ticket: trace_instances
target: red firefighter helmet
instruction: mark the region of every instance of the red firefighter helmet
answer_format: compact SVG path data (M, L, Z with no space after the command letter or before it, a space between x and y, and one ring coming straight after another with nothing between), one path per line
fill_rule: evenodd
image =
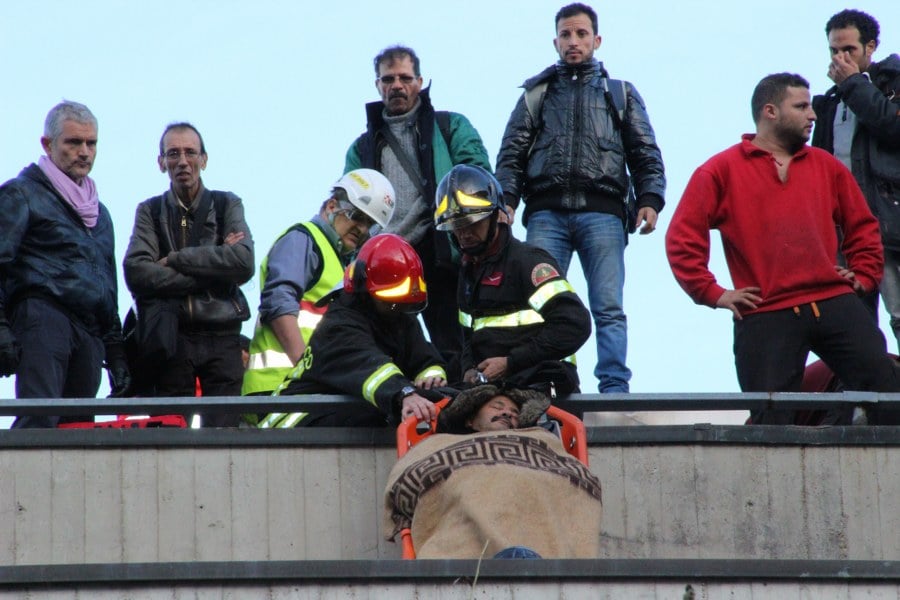
M426 286L423 275L423 267L419 256L407 241L395 234L379 234L368 240L361 248L355 260L346 268L344 276L344 290L349 293L366 293L373 298L390 305L399 312L416 313L424 309L427 303Z

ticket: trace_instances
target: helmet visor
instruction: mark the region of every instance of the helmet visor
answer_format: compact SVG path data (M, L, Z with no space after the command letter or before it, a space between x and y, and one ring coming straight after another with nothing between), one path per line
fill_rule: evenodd
M486 211L484 212L462 214L450 217L440 222L436 225L436 229L442 231L452 231L462 229L470 226L485 219L490 217L493 211Z

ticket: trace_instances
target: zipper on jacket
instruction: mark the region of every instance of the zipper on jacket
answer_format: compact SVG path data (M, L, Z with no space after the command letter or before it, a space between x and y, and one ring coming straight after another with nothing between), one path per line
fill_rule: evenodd
M573 74L572 80L575 88L573 96L574 100L573 114L574 116L572 140L572 148L570 156L569 173L569 186L568 193L570 196L570 202L574 202L577 191L575 181L575 165L578 165L579 154L579 150L581 146L582 100L584 85L584 77L582 77L582 81L578 81L578 76L577 71Z
M180 225L181 229L181 247L183 248L187 246L188 242L188 228L187 211L182 208ZM193 322L193 308L192 295L189 294L186 298L186 306L188 314L188 318L189 322Z

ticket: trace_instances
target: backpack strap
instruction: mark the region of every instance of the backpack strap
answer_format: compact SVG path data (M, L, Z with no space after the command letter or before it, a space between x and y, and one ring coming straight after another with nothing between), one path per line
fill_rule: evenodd
M450 130L450 113L447 111L435 111L434 113L435 119L449 152L451 148L451 142L452 136Z
M222 239L217 242L221 244L227 234L225 231L225 213L227 201L227 195L225 192L217 191L211 191L216 216L217 230L217 234Z
M616 109L614 113L617 127L621 129L624 122L627 105L627 95L624 80L612 79L604 77L601 80L601 84L608 103Z
M535 120L540 116L543 100L549 84L549 80L544 80L530 89L525 91L524 96L526 108L533 121Z
M525 105L534 125L532 142L528 150L527 156L531 156L534 145L537 139L537 132L539 128L537 124L539 119L543 101L549 84L549 80L544 80L524 92Z
M167 255L172 248L165 249L163 246L167 238L163 234L161 223L162 217L162 212L165 208L164 198L165 194L159 196L153 197L148 200L148 205L150 209L150 213L153 220L154 228L159 244L160 254L160 258Z

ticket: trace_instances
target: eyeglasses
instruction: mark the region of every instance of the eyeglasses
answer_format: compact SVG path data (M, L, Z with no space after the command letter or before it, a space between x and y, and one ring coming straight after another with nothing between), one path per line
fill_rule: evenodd
M375 227L376 222L371 217L361 210L356 208L349 208L338 211L338 213L359 224L364 225L369 228Z
M398 77L401 84L408 85L413 83L417 78L408 74L398 75L399 76L391 75L384 75L378 78L380 82L386 85L392 85Z
M172 161L178 161L182 154L184 155L185 159L190 160L195 160L202 154L198 151L193 149L186 149L183 151L172 149L167 151L166 151L164 155L166 159Z

